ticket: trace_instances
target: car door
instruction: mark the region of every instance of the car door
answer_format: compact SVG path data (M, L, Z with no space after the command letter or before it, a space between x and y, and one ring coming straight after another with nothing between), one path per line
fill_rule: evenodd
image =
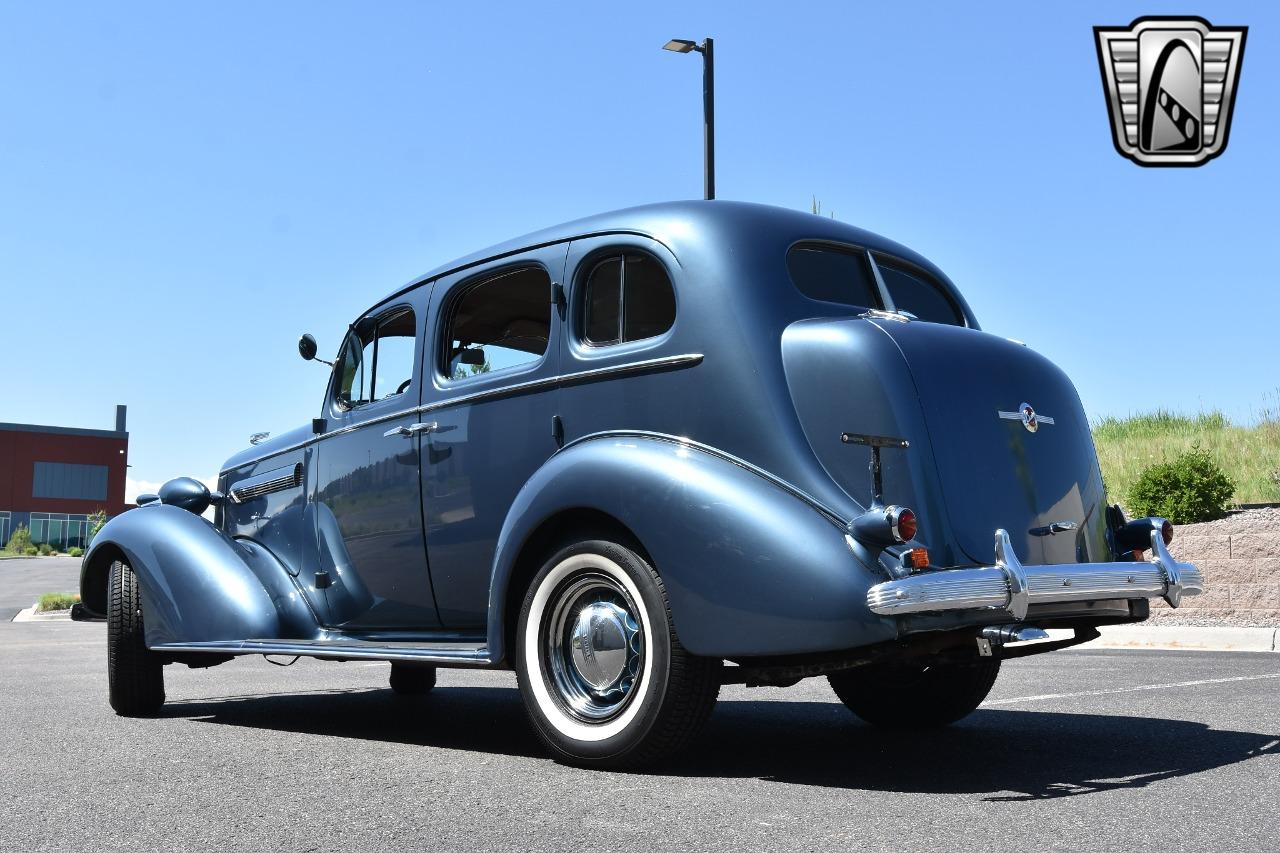
M459 631L482 630L486 619L490 577L496 541L513 499L528 479L558 448L553 430L561 316L553 295L563 270L566 247L562 244L531 251L442 279L437 283L430 326L437 340L422 364L425 377L422 418L435 426L422 436L424 510L433 584L442 624Z
M315 493L313 499L319 571L328 608L328 624L350 629L429 629L439 626L426 554L421 507L419 433L422 428L417 412L423 383L419 372L430 285L424 285L367 313L350 327L333 372L325 408L324 432L317 444Z

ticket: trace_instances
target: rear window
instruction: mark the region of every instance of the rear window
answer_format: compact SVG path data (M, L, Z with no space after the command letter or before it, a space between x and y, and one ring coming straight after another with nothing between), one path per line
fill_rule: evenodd
M674 325L676 306L672 284L663 266L655 259L643 254L627 254L601 260L595 265L586 283L584 301L584 335L589 344L603 346L655 337L664 333Z
M896 309L907 312L924 321L961 326L966 325L963 316L955 304L945 293L940 286L921 273L894 265L892 261L877 259L877 265L883 280Z
M839 249L825 246L800 244L788 251L787 262L791 279L798 290L810 299L866 308L879 308L881 304L865 252L853 249Z

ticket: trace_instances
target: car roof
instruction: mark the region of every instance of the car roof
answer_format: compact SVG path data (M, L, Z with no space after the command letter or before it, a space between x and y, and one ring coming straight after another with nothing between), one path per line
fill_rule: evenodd
M553 226L477 251L436 267L394 291L376 305L398 297L421 283L511 255L548 245L594 236L629 233L651 237L669 246L688 243L691 235L693 242L715 243L714 234L721 239L751 239L753 235L785 236L793 240L825 240L856 245L905 260L923 269L955 290L954 286L941 270L914 250L874 233L843 222L802 211L755 203L720 200L689 200L650 204L599 214Z

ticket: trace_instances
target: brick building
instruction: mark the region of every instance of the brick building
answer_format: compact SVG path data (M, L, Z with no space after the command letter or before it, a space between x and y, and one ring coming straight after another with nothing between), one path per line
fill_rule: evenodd
M128 451L125 405L116 407L115 430L104 430L7 423L0 423L0 547L6 542L19 524L29 527L34 544L47 542L59 550L87 544L90 514L102 509L110 517L126 510L124 501Z

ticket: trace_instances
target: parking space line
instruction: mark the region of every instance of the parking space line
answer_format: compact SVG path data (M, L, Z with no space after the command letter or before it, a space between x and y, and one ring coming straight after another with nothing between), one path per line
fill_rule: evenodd
M1272 673L1257 675L1230 677L1170 683L1135 686L1102 690L1037 695L985 701L980 707L1067 698L1107 695L1142 691L1259 680L1280 678L1280 673Z

